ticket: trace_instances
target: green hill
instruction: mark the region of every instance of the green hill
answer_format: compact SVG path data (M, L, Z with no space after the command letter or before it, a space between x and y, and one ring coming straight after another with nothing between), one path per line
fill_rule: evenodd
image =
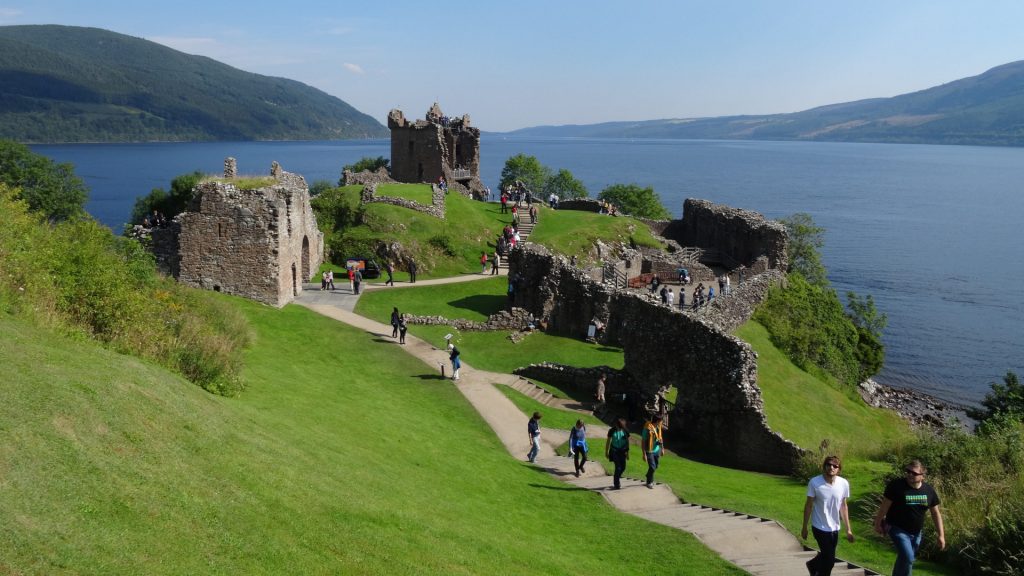
M512 458L461 394L426 366L387 343L296 306L278 310L225 297L243 310L256 330L256 344L247 352L246 392L234 400L212 395L153 365L103 349L87 341L68 339L0 316L0 360L8 376L0 390L0 574L570 574L741 574L685 533L616 512L597 493L568 489L562 482ZM655 542L672 554L652 555L639 552L635 542Z
M993 68L977 76L965 78L920 91L887 98L877 98L824 106L789 114L731 116L707 118L666 119L632 122L611 122L588 125L544 126L521 129L508 134L527 137L588 137L850 141L1024 146L1024 61L1018 61Z
M245 72L205 57L189 55L153 42L95 28L48 25L0 27L0 137L28 143L61 142L190 141L215 140L301 140L387 137L386 127L341 100L300 82Z

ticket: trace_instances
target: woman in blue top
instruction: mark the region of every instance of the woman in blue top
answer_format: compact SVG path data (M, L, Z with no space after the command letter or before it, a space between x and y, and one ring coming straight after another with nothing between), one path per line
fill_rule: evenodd
M581 473L585 473L585 465L587 458L588 447L586 441L586 428L582 420L577 420L575 427L571 429L570 433L569 442L570 449L574 454L575 476L579 477Z

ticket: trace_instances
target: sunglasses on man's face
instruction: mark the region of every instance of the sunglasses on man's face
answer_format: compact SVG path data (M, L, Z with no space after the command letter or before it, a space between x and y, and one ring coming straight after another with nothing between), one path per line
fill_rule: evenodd
M825 468L832 468L839 469L840 467L840 465L833 463L829 463L825 465Z
M910 469L905 469L905 473L916 477L918 476L922 476L925 474L922 472L917 471Z

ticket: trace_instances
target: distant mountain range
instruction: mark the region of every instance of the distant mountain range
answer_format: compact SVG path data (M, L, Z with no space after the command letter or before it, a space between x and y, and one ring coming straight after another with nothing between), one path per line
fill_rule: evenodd
M1024 60L995 67L980 75L959 80L917 92L886 98L876 98L819 107L797 113L602 123L598 124L530 127L504 134L508 135L536 137L608 137L631 138L799 140L955 144L1024 146Z
M47 25L0 27L0 137L27 143L240 140L302 140L388 137L389 132L381 123L333 96L297 81L245 72L205 57L188 55L156 43L100 29Z

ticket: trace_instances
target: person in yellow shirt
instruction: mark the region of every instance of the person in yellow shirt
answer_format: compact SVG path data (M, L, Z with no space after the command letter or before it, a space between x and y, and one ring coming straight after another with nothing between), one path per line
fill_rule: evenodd
M646 477L646 487L650 489L654 488L654 475L659 465L660 459L663 449L662 422L662 417L659 413L649 416L644 426L641 443L644 460L648 466Z

